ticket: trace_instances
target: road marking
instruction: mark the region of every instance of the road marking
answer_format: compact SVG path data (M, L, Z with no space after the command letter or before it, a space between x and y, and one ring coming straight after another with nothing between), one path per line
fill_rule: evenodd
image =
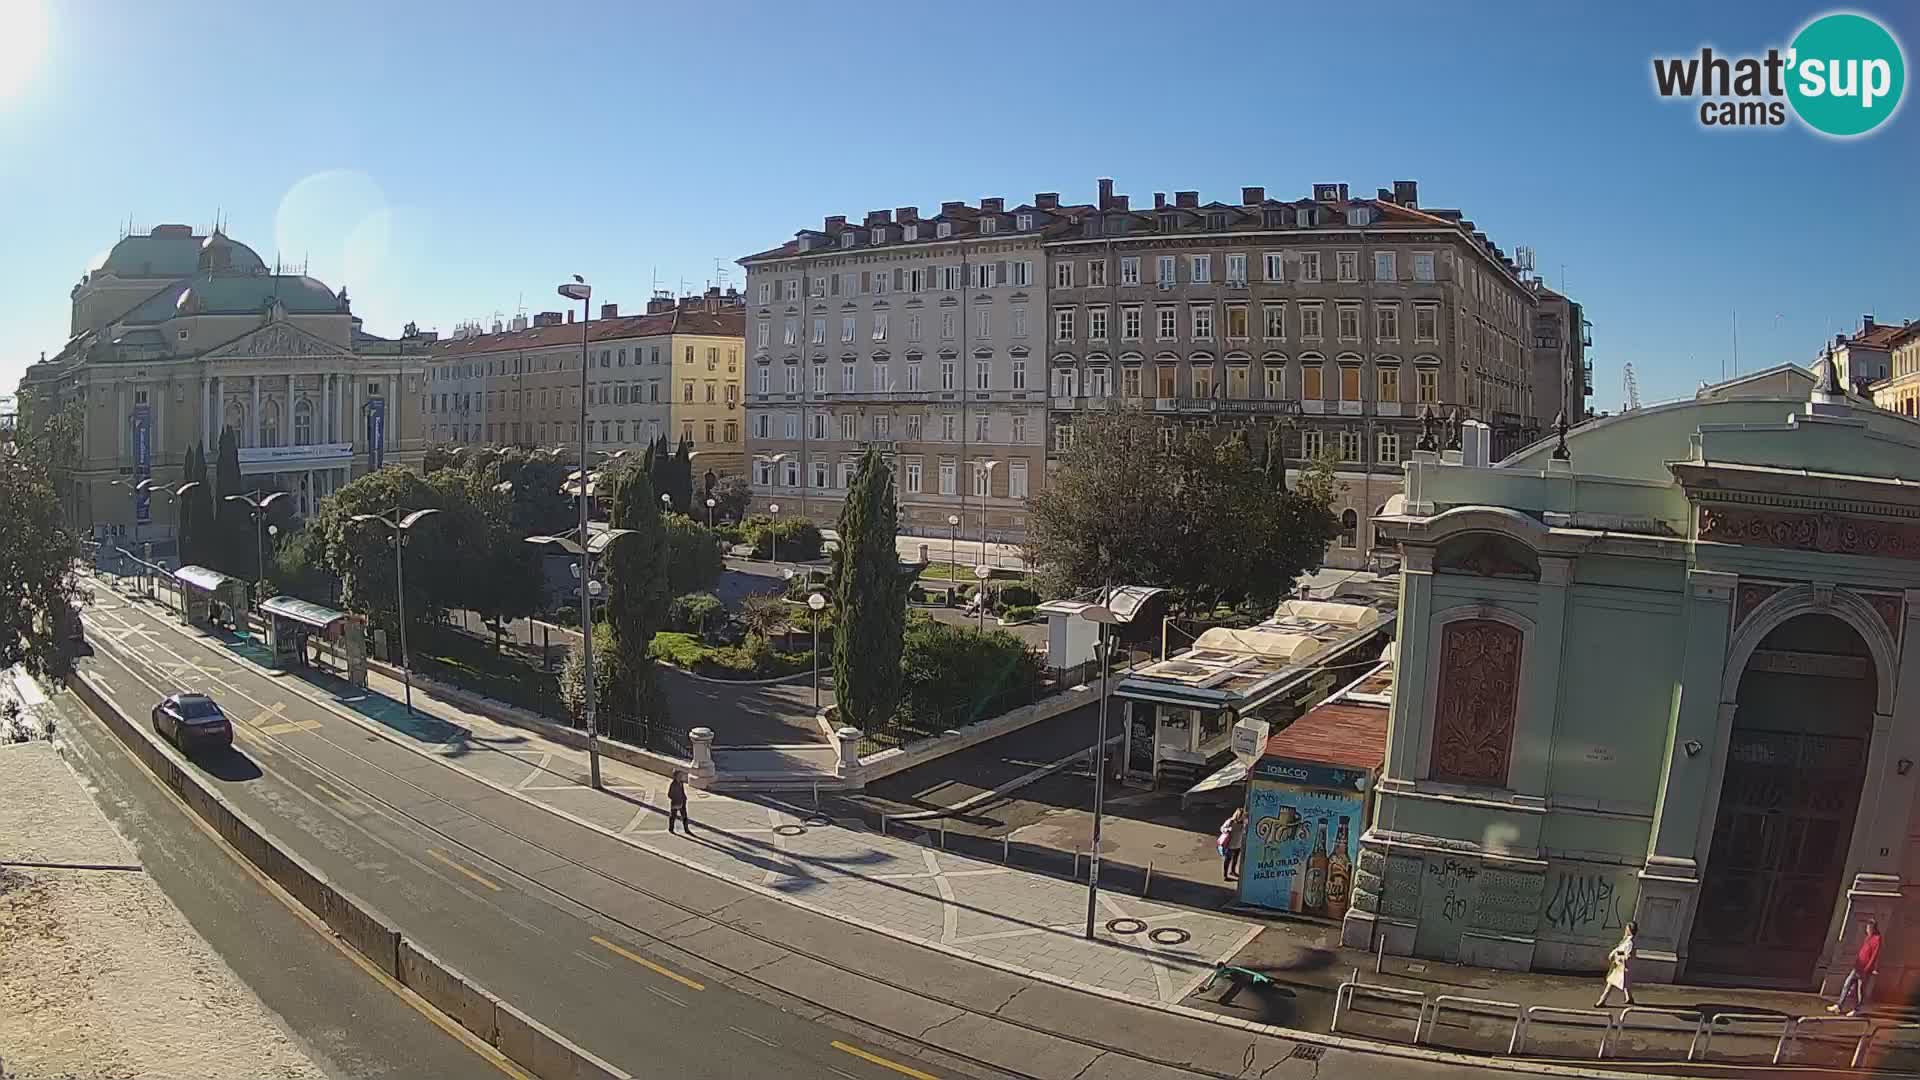
M851 1074L832 1066L826 1066L828 1070L848 1080L859 1080Z
M605 961L579 950L574 950L574 954L590 963L607 970L612 970L612 966Z
M340 803L347 804L350 800L323 784L317 783L314 786L317 790Z
M656 988L648 986L643 988L649 992L679 1007L686 1008L686 1003L674 996Z
M776 1047L780 1044L774 1041L742 1028L735 1026L729 1025L730 1030L770 1047Z
M705 985L640 956L601 936L593 935L590 940L617 954L658 974L673 980L696 991L704 991Z
M431 857L477 882L488 889L496 892L501 891L501 886L474 871L437 849L429 848L426 853Z
M890 1060L841 1041L836 1040L831 1043L832 1047L851 1055L917 1080L939 1080L930 1074Z
M263 734L278 735L304 731L312 731L321 729L323 725L319 721L311 720L289 721L258 728Z

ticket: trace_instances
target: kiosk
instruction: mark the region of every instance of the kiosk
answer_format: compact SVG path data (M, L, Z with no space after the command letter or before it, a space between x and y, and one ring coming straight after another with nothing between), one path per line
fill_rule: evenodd
M247 582L207 568L198 566L186 566L174 571L173 577L179 584L181 596L181 614L184 624L210 627L223 626L237 630L242 628L248 593Z
M267 642L273 667L282 670L307 666L309 662L307 646L315 638L328 649L334 662L354 685L365 688L367 677L364 620L359 616L339 611L291 596L282 595L270 598L261 605L261 613L266 618Z

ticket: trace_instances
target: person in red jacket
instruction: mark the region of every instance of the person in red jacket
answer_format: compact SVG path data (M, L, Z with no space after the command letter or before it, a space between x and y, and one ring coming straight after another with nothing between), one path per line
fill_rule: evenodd
M1878 956L1882 945L1882 936L1876 919L1867 919L1865 926L1865 935L1852 967L1843 983L1838 1002L1828 1007L1828 1012L1841 1013L1850 1016L1859 1016L1867 987L1867 980L1876 973Z

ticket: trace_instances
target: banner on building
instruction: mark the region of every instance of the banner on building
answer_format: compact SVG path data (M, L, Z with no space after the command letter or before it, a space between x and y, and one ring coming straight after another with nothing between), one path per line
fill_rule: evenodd
M1239 895L1243 902L1295 914L1334 919L1342 919L1347 909L1366 805L1366 795L1353 785L1318 787L1257 775L1250 777L1247 799L1248 816ZM1315 769L1314 780L1328 779L1320 774L1342 771Z
M370 469L376 471L384 466L384 447L386 402L384 398L375 397L368 400L366 407L367 429L367 441Z
M131 421L132 425L134 460L134 484L152 477L152 405L143 403L134 405ZM151 496L146 490L138 490L135 496L135 519L138 524L148 524L151 519Z

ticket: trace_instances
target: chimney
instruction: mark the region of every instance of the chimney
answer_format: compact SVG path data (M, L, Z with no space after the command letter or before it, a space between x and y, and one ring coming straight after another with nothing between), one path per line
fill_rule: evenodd
M898 222L902 224L913 224L918 222L918 208L913 206L897 208L894 213Z
M1325 183L1314 183L1313 188L1313 202L1332 202L1337 200L1339 187L1337 184Z
M826 216L824 231L831 235L837 235L844 230L847 218L843 215Z
M1242 188L1242 204L1249 206L1257 205L1265 201L1265 192L1264 187L1254 186L1247 186Z
M1393 187L1395 201L1400 205L1411 208L1417 208L1418 202L1418 186L1416 181L1403 180L1394 182Z
M1003 213L1004 201L1002 197L983 197L980 201L980 208L983 213Z
M1112 209L1125 212L1129 210L1130 196L1126 195L1118 195L1111 198Z
M1846 335L1843 333L1836 333L1834 337L1834 346L1839 347L1844 346L1846 342Z
M575 320L573 309L569 308L566 311L566 320L567 324L572 324Z
M871 210L865 215L864 226L869 228L879 225L891 224L892 220L891 212L887 210Z
M535 315L533 323L534 327L558 326L562 321L561 313L556 311L543 311Z
M1181 191L1175 193L1176 206L1180 208L1198 208L1198 191Z
M1098 208L1103 210L1113 207L1113 180L1109 178L1100 178L1097 182L1099 191Z
M1392 191L1387 188L1383 187L1377 189L1376 200L1383 202L1392 202L1394 197Z
M1348 201L1349 195L1349 185L1341 182L1338 186L1338 197L1339 201L1344 202Z
M1876 326L1873 314L1867 313L1862 316L1862 334L1873 330Z
M1154 192L1154 209L1159 210L1166 208L1166 197L1164 192Z
M1055 192L1044 192L1034 194L1034 205L1037 209L1046 210L1053 210L1059 207L1059 194Z
M601 313L600 317L603 319L613 319L618 317L618 306L614 303L604 303L601 307Z
M966 204L962 201L946 201L941 203L941 215L950 215L966 207Z

